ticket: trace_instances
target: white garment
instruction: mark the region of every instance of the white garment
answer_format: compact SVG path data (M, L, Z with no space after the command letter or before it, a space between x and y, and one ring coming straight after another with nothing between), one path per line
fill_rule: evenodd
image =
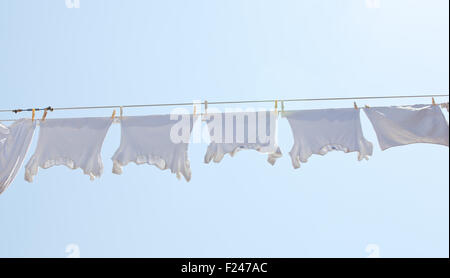
M204 115L207 122L211 141L204 159L205 163L209 163L212 160L217 163L221 161L226 153L233 157L236 152L246 149L249 150L251 149L268 154L268 162L273 165L278 157L282 156L280 149L277 144L277 130L278 114L275 112L261 111L257 112L213 113Z
M449 146L449 127L441 110L438 105L413 105L411 106L383 107L372 107L363 109L365 112L372 124L376 133L381 149L385 150L391 147L415 143L426 143L439 144Z
M198 118L191 115L159 115L123 117L121 121L121 142L119 147L112 158L114 164L113 169L113 173L122 174L122 167L131 162L138 164L145 164L154 165L162 170L169 169L180 178L180 173L188 182L191 178L190 164L187 155L189 141L194 122Z
M53 166L64 165L72 169L81 168L85 174L90 176L91 180L102 175L103 169L103 165L101 159L101 149L104 139L113 120L108 117L93 117L91 118L47 119L40 122L40 128L38 141L36 149L26 166L25 180L31 182L38 171L38 167L45 169Z
M29 119L21 119L14 122L9 128L0 124L0 194L10 185L22 165L23 161L31 143L36 125L37 124Z
M9 129L7 127L0 123L0 144L4 143L6 140L7 136L9 133Z
M5 135L9 133L9 131L8 127L7 127L0 123L0 135Z
M288 119L290 125L294 136L294 144L290 152L291 157L294 168L300 168L300 162L305 163L312 154L324 155L332 150L344 151L345 153L352 152L358 152L358 160L367 159L372 154L373 148L372 143L368 141L364 138L361 126L359 109L348 108L342 109L326 109L293 111L285 112L284 116Z

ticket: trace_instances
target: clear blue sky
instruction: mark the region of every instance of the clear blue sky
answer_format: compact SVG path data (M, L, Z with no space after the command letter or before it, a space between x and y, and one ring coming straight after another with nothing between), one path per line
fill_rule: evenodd
M144 0L80 0L80 8L67 8L64 0L0 1L0 109L41 106L71 106L249 99L409 94L449 92L449 2L445 0L380 0L381 8L369 9L364 0L343 1L183 0L154 1ZM443 146L419 144L380 151L374 132L366 117L362 115L363 130L367 139L374 143L374 156L368 161L358 162L356 154L333 153L313 157L297 171L293 169L288 154L293 141L287 121L280 119L279 142L284 155L273 168L266 161L266 156L253 151L240 152L233 158L225 157L220 164L203 164L207 144L191 144L189 150L192 173L192 182L178 181L173 174L150 166L128 165L120 177L111 173L112 163L110 159L120 142L120 125L113 125L108 134L102 152L105 170L101 178L93 182L79 170L71 170L63 166L40 170L33 183L24 182L22 169L12 184L0 197L0 257L64 257L67 244L78 244L81 257L115 256L124 257L233 257L367 257L367 244L377 244L381 257L449 257L449 149ZM308 109L326 107L352 107L353 102L337 102L288 104L287 109ZM94 111L52 112L47 117L109 116L111 110ZM381 105L431 103L430 99L417 100L373 101L358 104ZM136 114L168 113L167 109L124 110L127 115ZM27 156L32 155L38 133ZM15 115L0 113L1 120Z

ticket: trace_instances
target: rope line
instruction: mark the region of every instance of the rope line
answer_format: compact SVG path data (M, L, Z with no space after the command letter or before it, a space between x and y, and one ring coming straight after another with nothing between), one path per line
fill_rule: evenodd
M49 106L44 108L8 109L0 110L0 112L11 112L16 113L34 111L43 111L48 110L53 111L76 110L108 109L132 108L155 107L184 106L191 106L197 104L205 104L205 103L214 105L233 104L260 103L274 103L279 101L283 103L286 102L302 102L325 101L362 100L385 99L393 99L418 98L449 97L448 93L446 94L438 94L416 95L404 95L382 96L365 96L343 97L315 98L304 98L282 99L249 100L227 101L187 102L173 103L145 104L119 105L86 106L60 107L53 107ZM8 118L8 120L0 120L3 121L15 121Z

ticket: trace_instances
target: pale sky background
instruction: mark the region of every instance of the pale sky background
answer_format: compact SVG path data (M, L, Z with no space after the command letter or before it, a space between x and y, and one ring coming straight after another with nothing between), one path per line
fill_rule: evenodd
M378 8L372 8L363 0L342 1L258 0L151 0L80 0L80 8L67 8L64 0L1 0L0 8L0 109L55 106L105 105L253 99L366 96L448 93L449 77L449 2L445 0L381 0ZM279 121L279 144L284 155L273 167L266 162L266 156L253 151L242 151L232 158L227 156L220 164L203 164L207 144L190 144L189 151L192 173L192 182L178 181L174 174L146 165L128 165L121 176L111 174L112 164L110 158L119 145L121 127L115 123L109 131L102 152L105 174L93 183L79 170L71 170L63 166L40 170L33 183L25 183L23 168L11 185L0 197L0 257L67 257L66 247L71 244L78 246L80 257L368 257L367 244L378 245L380 257L449 257L449 148L437 145L417 144L380 151L374 132L366 117L362 114L363 132L374 145L374 154L369 161L358 162L356 153L332 152L325 156L314 156L299 169L293 170L288 153L294 141L286 119ZM352 101L287 104L286 109L307 109L354 106ZM113 110L54 112L47 117L110 116ZM360 101L359 105L390 105L431 103L431 99ZM125 115L140 115L171 112L168 108L125 109ZM30 113L0 113L0 119L30 117ZM38 135L37 131L27 157L33 153Z

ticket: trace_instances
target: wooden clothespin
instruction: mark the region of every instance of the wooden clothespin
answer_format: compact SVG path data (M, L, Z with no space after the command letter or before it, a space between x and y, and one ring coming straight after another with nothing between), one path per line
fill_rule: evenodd
M358 107L355 101L354 104L354 108L357 109L358 109Z
M436 105L436 103L434 97L432 97L432 105Z
M34 121L35 117L35 108L32 108L32 121Z
M53 108L50 106L49 106L45 108L44 111L43 116L41 120L42 121L44 121L46 118L48 111L53 111Z
M365 108L370 108L370 106L366 105L365 104Z
M41 121L45 121L46 115L47 117L47 112L48 108L45 108L44 111L43 115L41 119Z
M281 111L283 115L284 112L284 102L282 99L281 104Z
M204 116L206 116L208 112L208 102L206 99L204 102L204 110L205 110L203 114L203 116L201 119L202 121L206 121L206 118Z
M114 108L111 118L112 119L114 120L115 118L116 111Z
M196 116L196 106L194 103L193 112L193 116Z
M275 100L275 107L274 108L276 114L278 111L278 100Z

